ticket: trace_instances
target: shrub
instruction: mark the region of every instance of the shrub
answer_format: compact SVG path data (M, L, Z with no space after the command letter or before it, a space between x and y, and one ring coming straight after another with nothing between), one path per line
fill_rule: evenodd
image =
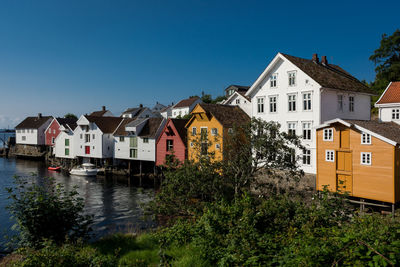
M87 238L91 228L92 216L82 214L84 207L84 200L79 197L75 187L69 191L65 190L62 184L55 183L54 179L48 178L41 179L40 184L33 179L26 179L16 176L14 182L14 188L6 188L12 202L7 208L16 220L15 229L16 227L20 235L16 238L19 246L37 247L46 239L51 240L58 244L60 244L66 240L74 241L81 238Z

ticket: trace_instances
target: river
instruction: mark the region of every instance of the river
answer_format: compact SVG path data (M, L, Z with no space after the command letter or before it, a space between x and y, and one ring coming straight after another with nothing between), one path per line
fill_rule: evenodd
M16 159L0 158L0 250L4 249L3 245L6 240L3 235L12 233L11 227L14 222L10 220L10 215L5 208L9 202L5 188L13 185L13 176L16 175L27 177L32 173L36 173L39 177L54 177L56 181L64 184L67 189L78 185L78 192L85 200L85 213L94 215L93 234L95 239L108 234L116 232L133 232L140 231L154 227L155 223L149 218L143 216L143 205L149 202L153 197L154 193L154 189L144 189L131 186L128 186L128 182L118 182L114 179L110 178L106 179L102 178L71 176L65 173L48 171L43 162Z

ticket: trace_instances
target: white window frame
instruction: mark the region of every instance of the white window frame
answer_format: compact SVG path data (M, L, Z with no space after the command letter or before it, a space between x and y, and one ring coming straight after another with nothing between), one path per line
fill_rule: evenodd
M290 136L290 132L293 131L294 131L294 135L297 135L297 122L289 122L287 123L288 127L288 133Z
M366 145L370 145L372 140L371 140L372 138L370 134L363 132L361 134L361 144Z
M279 74L275 73L271 75L270 78L270 88L277 88L277 75Z
M196 136L197 134L197 127L192 127L192 136Z
M330 162L335 162L335 151L333 150L325 150L325 161Z
M313 97L312 92L303 92L302 95L302 110L305 111L312 111L312 99ZM309 98L305 98L305 96L309 96Z
M349 112L354 112L355 108L355 97L354 95L350 95L349 98Z
M333 141L333 128L327 128L323 130L323 141Z
M218 143L216 143L215 146L216 149L220 150L220 144Z
M289 71L288 74L288 86L291 87L296 86L296 71Z
M394 109L392 109L392 120L399 120L400 118L400 109L396 108Z
M218 135L218 129L216 128L212 128L211 131L211 135L215 136Z
M360 164L363 165L371 166L372 164L372 153L370 152L361 152L360 155Z
M288 112L296 112L297 110L297 94L288 94Z
M235 103L238 105L240 105L240 99L236 99Z
M264 114L265 112L265 98L264 96L262 97L257 97L257 113L260 114Z
M303 122L302 123L302 139L306 141L312 141L312 122L310 121L305 121ZM306 136L304 134L305 131L309 132L309 138L305 138ZM310 127L305 127L305 125L307 125Z
M302 154L302 165L309 166L311 166L311 150L309 149L303 149ZM309 163L307 163L307 158L309 158ZM305 160L306 158L306 162L305 164Z
M337 94L337 109L339 112L343 112L344 97L343 94Z
M277 95L273 95L268 97L269 101L269 113L277 113L277 101L278 97ZM273 100L275 101L270 101Z

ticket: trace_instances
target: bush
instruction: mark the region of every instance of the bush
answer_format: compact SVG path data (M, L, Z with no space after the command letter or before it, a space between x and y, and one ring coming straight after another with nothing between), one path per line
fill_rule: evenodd
M84 207L84 200L77 195L76 187L69 191L65 190L62 184L55 183L54 179L48 178L41 179L41 184L37 183L34 179L26 179L16 176L14 182L14 188L6 188L12 202L7 208L16 220L14 227L18 230L19 234L17 237L18 246L36 247L40 246L43 240L51 240L58 244L60 244L66 240L75 241L82 238L87 238L91 228L92 216L82 214Z

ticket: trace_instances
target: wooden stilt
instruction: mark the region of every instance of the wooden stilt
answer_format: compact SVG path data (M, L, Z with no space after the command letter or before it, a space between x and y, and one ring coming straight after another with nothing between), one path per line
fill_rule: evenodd
M394 219L395 215L395 205L396 204L392 203L392 216Z
M140 166L140 170L139 185L141 188L142 184L142 161L140 161L140 165L139 168Z

